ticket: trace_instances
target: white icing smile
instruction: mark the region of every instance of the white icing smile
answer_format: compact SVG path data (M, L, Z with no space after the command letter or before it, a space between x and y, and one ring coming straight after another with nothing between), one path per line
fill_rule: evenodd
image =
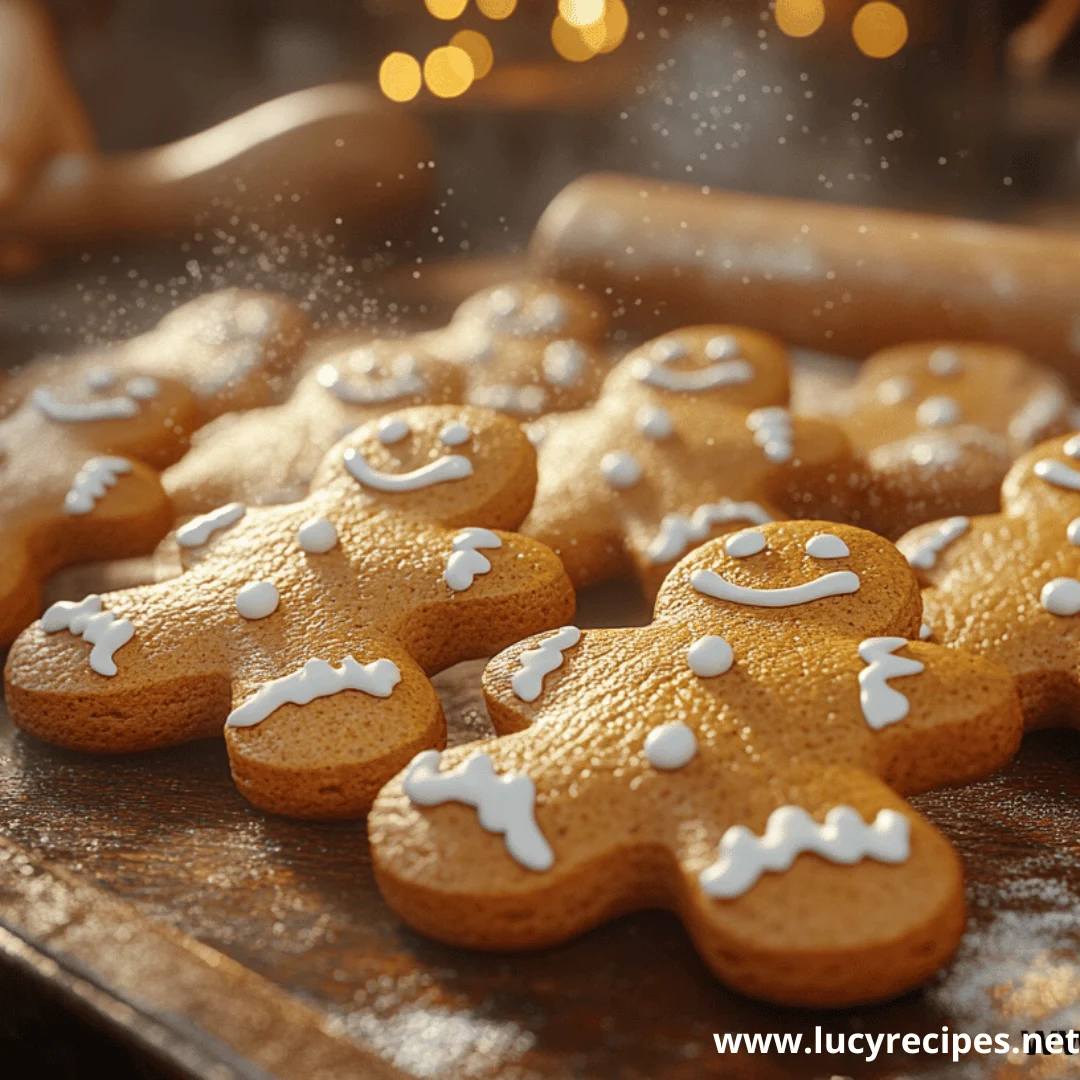
M686 347L679 339L663 339L655 343L650 350L650 357L638 357L631 369L632 376L642 383L672 392L704 392L732 385L746 384L754 378L754 370L749 361L731 358L739 347L734 338L726 335L709 340L704 353L711 363L703 367L687 370L673 369L669 364L688 355Z
M373 468L358 449L350 448L343 453L346 470L362 485L384 492L402 492L419 490L441 483L467 478L473 474L473 465L469 459L460 455L447 455L409 472L398 474L385 473Z
M698 569L691 576L691 584L697 591L714 598L747 606L773 608L795 606L826 598L856 593L860 586L860 579L853 571L835 571L799 585L774 589L759 589L735 585L711 570Z
M328 363L323 365L316 374L317 381L338 399L349 404L372 405L385 403L424 391L426 383L417 370L417 363L414 357L405 355L396 358L393 363L393 374L384 378L372 378L362 383L351 380L334 364ZM375 359L372 354L367 360L370 369L374 370Z

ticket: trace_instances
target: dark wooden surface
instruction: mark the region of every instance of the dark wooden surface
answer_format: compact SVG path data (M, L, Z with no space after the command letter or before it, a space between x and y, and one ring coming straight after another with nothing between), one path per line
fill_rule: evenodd
M967 866L971 926L956 961L926 989L886 1006L822 1014L766 1007L727 992L702 968L675 919L661 912L631 916L557 949L529 955L499 956L462 952L424 940L400 924L384 907L373 884L363 822L310 825L271 817L253 810L233 790L222 745L213 742L128 758L85 758L49 748L15 732L6 720L0 723L0 831L35 860L42 858L60 871L61 893L79 894L79 902L53 898L41 914L31 896L13 897L0 872L0 919L15 936L53 948L79 926L118 923L109 948L77 953L88 979L123 988L189 983L200 990L159 1001L150 1019L190 1047L200 1076L226 1045L225 1077L260 1046L268 1025L293 1025L299 1044L313 1041L343 1057L325 1075L364 1076L362 1054L345 1066L350 1042L372 1050L406 1074L419 1077L572 1077L671 1080L703 1076L760 1078L1046 1077L1075 1075L1067 1058L971 1059L962 1075L945 1058L896 1056L868 1064L846 1057L717 1057L712 1032L827 1031L928 1032L947 1026L970 1033L1080 1027L1080 738L1067 731L1032 736L1010 768L969 788L924 796L917 803L959 846ZM456 742L488 731L476 683L482 664L470 664L438 677ZM611 588L583 595L579 617L583 624L642 622L647 613L632 594ZM114 1018L109 1022L136 1040L139 1025ZM237 963L192 946L189 936ZM276 1071L264 1059L250 1075Z

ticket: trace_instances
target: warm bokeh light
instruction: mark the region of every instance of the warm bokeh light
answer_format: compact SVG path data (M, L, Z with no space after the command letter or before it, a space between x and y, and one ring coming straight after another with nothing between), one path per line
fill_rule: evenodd
M775 19L777 27L788 36L799 38L810 36L822 26L826 15L824 0L775 0Z
M497 20L508 18L514 11L517 5L517 0L476 0L476 5L482 14L490 19Z
M472 61L475 79L481 79L489 73L493 65L494 57L492 46L484 34L473 30L462 30L453 35L450 41L450 45L464 50Z
M908 24L903 12L895 5L884 0L872 0L857 11L852 24L852 33L859 50L870 58L888 58L898 52L908 40Z
M426 9L435 17L444 20L452 20L458 18L463 12L469 0L425 0Z
M403 102L411 100L418 94L422 84L420 63L412 56L402 52L392 52L385 57L380 66L378 77L380 88L386 97L397 102Z
M608 53L614 51L624 41L629 25L629 15L623 0L607 0L601 19L594 23L583 27L576 28L579 34L589 48L595 53Z
M459 96L467 90L474 80L475 75L472 60L465 50L456 46L451 45L437 48L431 51L425 60L423 70L424 81L431 92L440 98L451 98Z
M596 23L603 18L605 10L605 0L559 0L558 10L561 17L570 27L583 27Z
M565 59L576 62L582 62L591 59L596 53L596 49L592 48L584 39L579 29L566 22L561 15L556 17L552 25L551 36L552 43L557 53Z

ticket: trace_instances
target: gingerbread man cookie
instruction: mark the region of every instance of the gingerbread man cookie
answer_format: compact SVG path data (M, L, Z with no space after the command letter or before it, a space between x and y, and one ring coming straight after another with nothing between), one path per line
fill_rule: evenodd
M840 428L829 422L794 418L787 410L789 371L787 353L773 336L741 327L707 326L683 329L656 339L627 355L609 375L596 405L572 414L548 417L530 429L539 446L539 483L535 506L523 529L558 552L577 587L617 577L637 576L648 593L655 593L667 572L687 551L723 531L791 516L852 517L851 497L865 498L866 478Z
M873 477L869 517L864 522L886 536L896 537L917 524L940 517L994 512L1002 480L1013 460L1043 438L1068 429L1072 400L1062 380L1011 347L979 343L924 342L904 345L878 352L866 361L852 389L852 411L841 421L857 452L865 456Z
M582 632L570 627L516 644L490 662L483 681L489 712L501 738L420 755L380 793L369 818L373 865L384 898L411 926L440 940L466 947L508 950L553 945L628 911L665 906L680 916L706 964L725 982L750 995L790 1004L840 1006L888 998L924 981L951 956L965 926L962 872L957 852L900 796L977 777L1005 763L1018 745L1023 724L1008 673L974 656L917 641L921 604L915 576L890 542L852 526L787 521L713 540L682 560L663 584L651 626Z
M283 405L221 418L198 434L193 451L163 479L180 515L200 513L229 500L263 505L302 498L323 455L342 435L359 424L408 405L466 402L521 417L580 407L594 396L606 363L595 345L585 338L555 336L559 327L570 333L602 333L603 324L583 296L565 286L521 283L483 292L464 303L449 328L397 340L350 340L302 379L290 400ZM491 310L514 309L501 322ZM496 302L503 291L518 304Z
M538 543L509 533L526 515L535 483L535 452L514 421L483 410L458 406L409 408L393 414L398 437L387 441L385 425L363 425L327 454L306 501L261 509L232 504L188 523L176 533L187 570L170 581L51 607L12 647L5 672L8 708L19 727L49 742L89 752L136 751L224 733L235 781L246 798L271 811L302 817L344 817L364 813L380 786L420 750L444 745L446 724L428 675L467 658L489 655L524 632L557 625L574 611L573 591L555 555Z
M186 383L197 397L204 421L230 411L250 409L280 400L291 385L291 372L302 356L308 329L306 317L292 301L281 295L231 287L202 296L174 310L148 332L137 337L95 349L74 358L36 362L5 384L3 396L10 406L44 383L93 379L101 386L118 385L135 374L174 379Z
M187 386L172 380L137 375L103 386L92 379L80 386L68 378L60 385L38 385L26 403L0 422L0 648L8 645L40 612L41 587L49 575L61 567L86 560L123 557L148 552L163 537L173 522L173 512L155 471L182 455L200 416L198 405Z
M976 653L1004 666L1015 678L1028 725L1033 728L1080 720L1080 436L1072 435L1046 441L1016 461L1001 487L1001 513L973 517L957 516L917 528L898 541L923 583L925 618L935 640Z

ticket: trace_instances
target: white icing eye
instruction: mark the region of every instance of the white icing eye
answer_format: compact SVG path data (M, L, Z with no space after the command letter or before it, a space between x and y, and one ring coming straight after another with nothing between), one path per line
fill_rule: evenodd
M116 378L114 372L110 369L102 367L97 367L88 371L85 377L85 383L91 390L101 391L109 389L115 384Z
M952 377L958 375L962 369L962 364L958 353L954 349L943 347L934 350L930 355L927 362L930 373L940 377Z
M680 339L672 337L658 340L649 347L649 355L655 362L666 363L686 357L688 353L687 345Z
M1063 446L1063 450L1066 455L1075 459L1080 459L1080 435L1075 435L1068 440Z
M335 547L338 542L338 534L334 525L325 518L311 518L304 522L300 527L297 534L299 545L304 552L315 554L322 554L328 552Z
M934 396L925 399L920 403L916 411L916 422L919 426L924 427L955 424L960 420L961 412L959 405L953 398L946 396Z
M915 393L915 385L911 377L900 375L886 379L876 387L875 396L880 403L887 406L895 405L909 399Z
M840 558L849 556L850 552L844 541L838 536L831 534L817 534L806 543L805 548L806 553L814 558L827 559Z
M698 639L690 646L687 656L689 665L694 674L702 678L716 677L727 672L733 664L733 651L729 643L720 636L708 635Z
M704 351L707 358L712 361L716 361L734 358L739 355L739 346L737 338L731 334L723 334L712 337L706 344Z
M236 608L241 616L249 620L259 620L267 617L275 611L279 605L279 595L275 586L270 581L261 581L247 584L240 589L236 596Z
M585 364L586 354L580 344L571 340L560 340L551 343L545 348L542 358L542 367L545 380L553 386L568 387L575 385L580 379Z
M128 395L137 400L151 400L158 396L159 390L159 384L157 380L148 376L141 376L130 379L125 385L125 389Z
M410 434L411 430L410 426L403 418L385 417L378 422L377 429L377 436L384 445L392 445L400 441Z
M1077 615L1080 611L1080 581L1074 578L1059 577L1044 585L1041 591L1040 598L1043 607L1050 613L1060 617L1067 617Z
M681 768L687 764L697 755L697 741L693 730L683 722L671 722L652 729L646 738L644 746L647 760L655 768L663 770L672 770Z
M730 557L741 558L748 557L759 553L765 549L767 545L766 537L758 530L745 530L728 537L725 542L725 551Z
M669 438L673 434L674 426L670 414L663 408L656 406L644 406L636 412L635 423L639 431L648 438L659 441Z
M446 424L439 432L439 441L446 446L457 446L469 440L472 435L471 430L464 424L459 421L453 421Z
M624 490L635 486L640 480L642 476L642 471L640 466L633 456L623 451L606 453L601 459L600 468L609 486L617 490Z

